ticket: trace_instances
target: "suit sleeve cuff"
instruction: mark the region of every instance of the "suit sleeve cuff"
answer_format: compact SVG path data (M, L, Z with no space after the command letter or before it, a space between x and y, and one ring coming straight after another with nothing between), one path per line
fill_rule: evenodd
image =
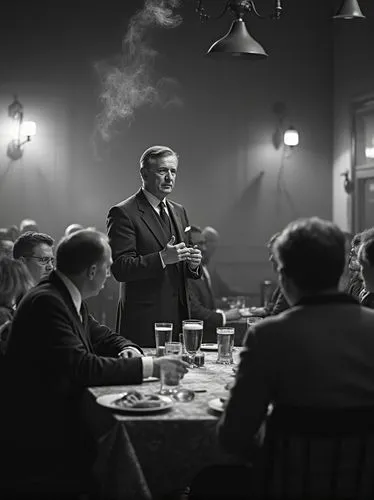
M152 376L153 372L153 358L150 356L145 356L141 358L142 362L143 372L143 379L145 379Z
M226 324L226 317L224 311L220 309L216 309L216 312L221 314L222 318L222 326L225 326Z

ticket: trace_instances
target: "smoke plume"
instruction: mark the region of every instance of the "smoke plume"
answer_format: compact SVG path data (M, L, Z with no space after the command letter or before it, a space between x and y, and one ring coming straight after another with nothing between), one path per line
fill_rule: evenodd
M177 82L171 78L162 78L157 80L154 76L154 65L158 52L151 45L148 38L150 29L154 27L175 28L182 22L181 16L175 13L175 9L180 6L180 0L146 0L143 9L135 13L129 22L127 31L122 41L122 51L110 61L100 61L94 65L101 79L101 91L100 98L103 108L97 118L97 128L104 140L109 140L112 127L125 119L129 124L134 117L135 110L141 106L158 104L163 106L172 105L181 105L180 99L174 95L172 88Z

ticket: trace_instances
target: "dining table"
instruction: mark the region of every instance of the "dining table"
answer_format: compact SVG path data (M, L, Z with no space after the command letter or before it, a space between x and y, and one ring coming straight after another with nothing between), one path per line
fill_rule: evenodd
M205 467L214 464L233 463L234 458L224 453L219 446L216 433L216 426L223 409L223 402L229 395L228 389L234 381L234 371L240 356L240 348L233 347L233 364L216 364L217 352L214 346L208 346L203 366L191 368L181 381L180 385L184 388L194 391L194 399L187 402L178 401L171 397L170 407L156 412L128 412L120 409L116 410L104 404L108 395L122 395L126 392L135 390L144 395L157 395L160 389L160 380L153 378L145 379L141 385L90 387L85 392L83 402L84 418L96 442L97 448L97 456L94 468L94 474L103 498L117 500L152 500L164 498L169 492L184 491L195 475ZM146 354L154 354L151 350Z

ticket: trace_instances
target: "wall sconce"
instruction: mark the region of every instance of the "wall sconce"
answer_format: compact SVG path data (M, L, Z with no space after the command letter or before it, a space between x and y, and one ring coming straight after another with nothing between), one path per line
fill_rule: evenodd
M210 19L219 19L229 10L235 18L228 33L223 37L216 41L208 50L207 54L211 56L218 56L227 55L231 57L242 57L253 60L263 59L267 57L267 53L263 48L248 32L243 18L247 14L253 14L262 19L270 18L276 20L280 19L283 10L281 0L274 0L274 5L272 13L268 16L261 15L257 10L254 1L250 0L227 0L222 12L217 16L208 15L203 5L203 0L195 0L196 4L196 11L199 15L202 21L206 21Z
M347 194L352 194L354 190L354 184L349 174L349 170L347 170L341 174L340 174L343 178L344 176L344 181L343 185L344 189Z
M284 137L283 139L284 145L291 147L296 147L299 143L299 135L297 130L292 126L290 126L284 133Z
M24 121L24 115L23 106L15 95L13 101L8 107L8 116L16 122L16 133L17 137L9 142L7 149L7 155L11 160L15 161L19 159L23 156L23 145L31 141L31 137L36 135L36 123L32 121Z
M299 134L297 130L292 126L285 128L284 123L287 117L287 112L286 105L282 102L276 102L273 107L273 111L277 119L276 128L272 136L272 142L274 146L277 151L281 146L285 146L288 148L293 148L299 144Z

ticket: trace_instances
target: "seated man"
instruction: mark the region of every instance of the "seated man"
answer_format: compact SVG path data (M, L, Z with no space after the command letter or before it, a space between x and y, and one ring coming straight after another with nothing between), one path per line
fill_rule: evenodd
M39 232L39 227L36 221L35 220L26 218L21 221L19 229L21 235L22 234L30 231L35 232Z
M54 264L53 246L54 242L53 238L46 234L29 231L20 235L15 242L13 248L13 257L22 261L28 269L36 284L42 279L48 276L49 273L53 270Z
M358 254L358 262L361 269L361 273L363 280L365 292L361 298L361 304L367 307L374 309L374 239L369 239L360 246Z
M282 232L274 244L274 251L280 283L285 296L292 307L281 314L256 323L246 337L236 378L224 413L218 425L219 440L225 450L245 460L249 457L253 448L253 440L267 414L269 404L334 409L347 407L372 406L374 402L374 312L360 305L353 297L338 292L338 284L345 265L345 238L341 230L333 223L314 217L291 222Z
M67 236L71 234L84 228L81 224L75 223L73 223L66 227L64 235Z
M3 389L7 399L7 405L1 409L7 431L1 438L6 441L0 449L6 450L7 472L3 476L10 479L9 487L18 493L32 490L36 499L43 493L48 498L54 498L56 493L69 495L87 491L88 477L94 454L93 448L81 419L80 410L84 389L90 386L140 384L144 378L151 376L159 377L161 365L165 367L171 378L177 379L187 371L185 363L177 359L144 357L139 347L95 320L88 312L84 300L100 292L108 275L112 263L111 250L105 235L94 230L82 230L60 240L56 252L56 269L29 292L21 302L14 316L12 330L5 359L6 363L6 383Z
M252 308L251 311L253 314L262 317L279 314L281 312L289 308L289 304L285 298L279 285L275 289L268 304L264 307L260 307ZM274 259L273 247L276 240L280 234L278 231L277 233L273 234L267 244L268 251L269 255L268 259L272 264L275 274L277 270L277 264L275 258Z
M220 237L219 232L212 227L208 226L202 230L202 235L205 241L206 250L205 263L206 270L209 272L211 287L214 298L218 301L223 297L241 296L246 294L230 287L222 278L215 267L212 262L212 258L216 251L219 245Z
M207 256L206 251L206 245L204 237L201 230L198 226L191 226L191 243L199 248L202 254L202 269L203 271L201 279L197 280L188 279L188 287L190 295L191 305L191 317L195 319L199 319L204 321L204 342L216 342L216 327L224 326L226 322L238 320L241 316L238 309L236 308L225 311L216 308L215 298L212 291L210 274L207 268L206 263Z

